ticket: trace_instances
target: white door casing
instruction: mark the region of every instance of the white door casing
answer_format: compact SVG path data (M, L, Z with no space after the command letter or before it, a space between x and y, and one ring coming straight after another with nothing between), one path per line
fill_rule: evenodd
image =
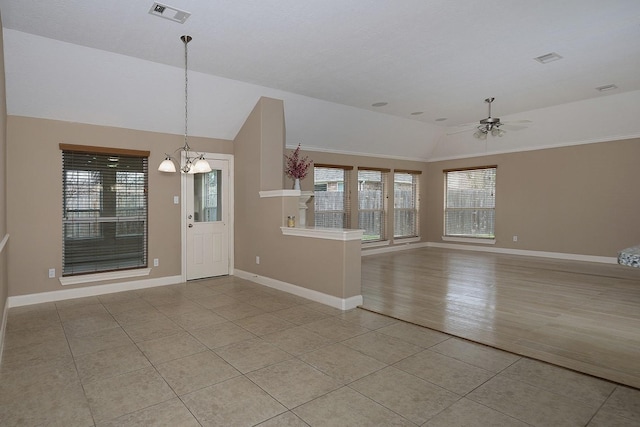
M233 156L209 153L205 153L205 157L211 166L212 172L205 174L182 174L182 226L183 280L192 280L230 274L233 270Z

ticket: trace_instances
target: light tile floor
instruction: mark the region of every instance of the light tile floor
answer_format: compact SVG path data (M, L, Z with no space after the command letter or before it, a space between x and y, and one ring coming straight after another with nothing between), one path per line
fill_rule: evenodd
M640 426L640 391L477 344L359 309L344 312L230 276L206 281L10 309L0 372L0 425L105 426L244 426L353 426L357 425L448 426Z

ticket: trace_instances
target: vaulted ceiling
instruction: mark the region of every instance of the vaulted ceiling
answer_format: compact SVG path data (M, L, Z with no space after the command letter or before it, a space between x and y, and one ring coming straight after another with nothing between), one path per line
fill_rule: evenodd
M183 66L179 36L187 33L195 38L189 45L189 68L194 71L437 126L448 127L443 133L453 133L488 115L484 98L495 97L493 116L517 115L524 126L532 121L525 112L640 90L640 1L634 0L587 1L581 0L483 0L356 0L278 1L170 0L171 6L191 13L183 25L149 13L153 0L32 0L28 1L0 0L4 28L177 67ZM533 58L555 52L561 59L544 64ZM616 85L613 89L599 92L598 87Z

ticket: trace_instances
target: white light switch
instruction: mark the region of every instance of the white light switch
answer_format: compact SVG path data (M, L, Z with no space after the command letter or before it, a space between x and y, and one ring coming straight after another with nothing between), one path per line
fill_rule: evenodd
M179 196L174 196L173 201L173 203L177 205L178 203L179 205Z
M48 277L51 278L55 278L56 272L55 268L50 268L48 271Z

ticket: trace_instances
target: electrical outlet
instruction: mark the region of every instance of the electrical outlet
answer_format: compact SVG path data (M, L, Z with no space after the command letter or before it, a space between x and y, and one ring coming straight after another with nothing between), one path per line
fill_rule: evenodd
M48 277L51 278L55 278L56 274L56 272L55 268L50 268L48 271Z
M515 235L513 237L513 242L517 242L518 241L518 237L519 236Z
M256 256L256 264L260 265L258 264L260 264L260 257L258 256Z
M153 261L153 265L154 267L158 267L159 265L159 259L155 258Z

